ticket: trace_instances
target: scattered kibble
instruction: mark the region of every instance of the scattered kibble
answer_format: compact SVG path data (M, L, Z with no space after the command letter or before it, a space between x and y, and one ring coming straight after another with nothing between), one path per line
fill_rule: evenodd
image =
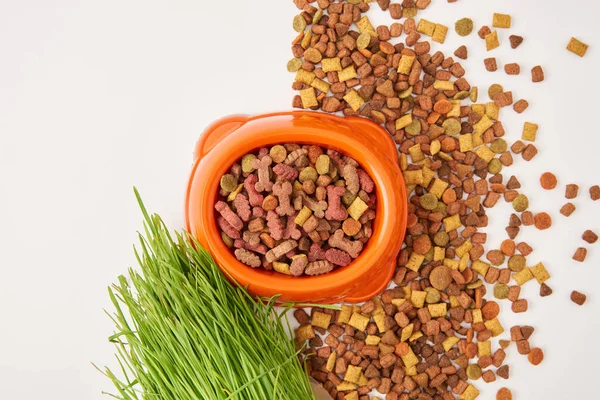
M539 365L543 360L544 359L544 355L543 351L539 348L535 348L531 350L531 351L528 355L528 359L531 364L535 366Z
M455 22L455 29L457 33L461 36L468 36L473 30L473 23L472 19L468 18L463 18Z
M515 49L521 45L524 39L523 38L523 37L516 35L510 35L509 40L512 48Z
M488 58L484 59L484 64L487 71L492 72L496 71L498 68L496 58L492 57L490 58Z
M519 113L519 114L523 112L528 108L529 104L526 100L522 99L521 99L514 103L513 108L515 112Z
M586 302L587 296L577 291L572 291L571 295L570 296L571 300L578 305L581 306Z
M502 28L510 28L511 26L511 16L507 14L494 13L493 18L493 27Z
M505 388L500 388L502 389L499 389L496 395L496 400L512 400L513 398L512 393L509 389Z
M592 186L589 191L591 199L594 201L596 201L600 199L600 186L596 185L594 186Z
M493 31L492 33L488 34L485 36L486 46L486 51L490 51L500 46L497 31Z
M511 75L519 75L520 73L520 65L517 63L508 63L510 64L506 64L504 67L506 74Z
M592 244L596 242L598 239L598 235L594 233L594 232L590 230L587 230L583 233L582 238L582 239L588 243Z
M540 295L541 297L545 297L550 295L554 292L553 291L546 283L542 283L540 286Z
M538 65L538 66L533 67L531 72L532 74L532 82L536 83L541 82L544 80L544 72L541 66Z
M569 184L566 186L565 197L568 199L573 199L577 197L578 195L579 190L579 186L575 184Z
M537 124L528 122L525 122L522 134L522 139L527 141L534 142L535 142L537 137L537 133L539 128Z
M534 220L535 227L540 230L545 230L551 227L552 223L552 219L551 219L550 215L544 212L542 212L535 215Z
M572 203L569 202L562 206L560 210L560 213L565 216L568 217L576 210L576 206Z
M486 36L492 32L489 26L483 25L478 32L478 36L482 39L485 39Z
M573 37L572 37L569 42L566 49L577 55L583 58L587 51L589 46L586 44Z
M465 45L461 45L454 53L454 55L459 58L465 60L468 58L468 50L466 46Z
M557 179L555 175L549 172L546 172L541 175L540 179L540 183L543 189L547 190L551 190L557 187Z
M579 248L578 248L573 256L573 260L580 262L584 262L587 255L587 249L582 247L581 247Z
M520 212L526 211L529 206L529 201L526 195L522 194L520 194L513 200L512 205L515 211Z

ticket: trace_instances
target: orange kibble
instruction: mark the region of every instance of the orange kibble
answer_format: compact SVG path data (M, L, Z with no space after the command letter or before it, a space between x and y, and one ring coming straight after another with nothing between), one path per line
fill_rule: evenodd
M494 318L499 315L500 309L499 305L494 301L489 301L482 307L481 311L483 316L485 320L490 320Z
M534 222L537 229L541 230L545 230L551 227L552 223L552 219L549 214L545 213L546 212L542 212L537 214L536 214L534 218Z
M550 190L556 188L557 184L557 179L555 175L549 172L545 172L547 173L542 174L540 178L540 182L543 189Z
M516 246L513 240L508 239L503 241L500 247L500 249L506 256L510 256L514 255Z
M497 393L496 398L496 400L513 400L512 393L509 389L505 388L501 388Z
M539 365L543 360L544 359L544 355L543 351L539 348L535 348L531 350L532 351L528 354L528 358L529 362L535 366Z

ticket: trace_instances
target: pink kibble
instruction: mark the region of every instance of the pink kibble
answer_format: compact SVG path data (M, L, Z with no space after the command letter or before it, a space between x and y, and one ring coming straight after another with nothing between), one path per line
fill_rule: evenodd
M250 174L245 180L243 184L245 189L247 192L249 197L249 201L252 206L261 206L263 202L264 198L261 194L256 191L255 186L258 181L258 177L254 174Z
M335 265L342 266L347 266L352 262L352 258L349 254L344 251L336 249L330 249L326 251L325 256L326 260L330 262Z
M346 183L346 189L352 194L357 194L360 189L360 182L356 167L347 163L342 170L342 175Z
M225 234L233 239L239 239L241 236L240 232L231 226L222 216L218 216L217 221L218 224L220 228Z
M298 229L293 216L288 216L287 219L287 223L285 231L283 235L284 240L285 239L290 239L299 240L302 235L302 232Z
M356 171L358 175L361 188L363 190L367 193L372 193L374 189L374 183L371 178L364 170L360 169Z
M273 172L280 178L284 180L293 181L297 178L299 174L297 170L294 168L288 165L282 164L277 164L277 165L273 167Z
M327 209L325 213L325 218L328 220L335 220L340 221L345 220L348 216L347 210L341 206L341 198L346 192L346 188L339 186L335 186L331 185L327 187L328 201L328 205Z
M255 185L256 192L262 192L266 191L268 192L272 190L273 184L270 180L270 175L269 168L272 163L272 160L270 156L265 156L260 159L253 159L252 165L257 171L258 177L258 181Z
M254 245L249 244L251 243L245 243L244 248L247 250L255 252L260 254L265 255L268 250L266 246L262 244Z
M266 215L266 211L261 207L257 206L252 209L252 213L253 217L265 218Z
M284 232L284 228L280 218L275 212L269 211L267 214L267 225L269 229L270 234L273 239L278 240L282 239Z
M250 204L247 197L243 194L239 193L236 197L232 203L236 210L238 216L245 222L249 221L249 220L252 215Z
M310 248L308 255L308 258L309 262L312 262L325 259L325 254L326 252L322 249L320 245L316 243L313 243Z
M279 182L273 185L272 189L274 195L278 197L279 201L279 204L275 211L278 215L283 216L293 216L296 212L294 208L291 204L291 200L290 197L292 193L292 186L290 182L286 181L282 182Z
M242 236L243 240L244 241L253 246L260 244L260 232L256 232L244 231Z
M328 244L332 247L337 248L346 252L353 258L357 258L362 250L364 244L359 241L353 241L348 239L344 237L344 232L339 228L329 239Z
M241 219L232 211L228 204L222 201L218 201L215 205L215 208L221 215L235 230L240 231L243 227L243 223Z

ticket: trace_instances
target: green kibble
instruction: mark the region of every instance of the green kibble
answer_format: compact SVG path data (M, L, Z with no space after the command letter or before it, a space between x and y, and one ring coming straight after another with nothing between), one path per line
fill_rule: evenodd
M233 175L229 174L224 174L226 175L223 175L220 181L220 186L225 192L230 193L234 191L237 187L238 185L238 181Z
M400 92L398 96L400 99L404 99L412 95L413 91L413 87L411 85L409 88L405 90Z
M285 147L281 145L274 145L270 150L269 154L273 162L277 163L281 163L286 160L287 155L287 151Z
M445 247L449 242L449 235L444 231L438 231L434 236L434 242L437 246L441 247Z
M351 205L358 196L359 195L352 194L351 192L347 191L346 192L342 197L341 199L344 205L345 205L348 207Z
M421 207L425 209L431 211L433 210L437 207L438 203L438 199L437 198L434 194L428 193L420 197L420 203Z
M490 148L493 152L497 154L501 154L507 151L508 146L507 142L504 139L498 138L491 143Z
M456 135L460 133L462 128L461 124L458 120L453 118L450 118L445 120L442 124L442 126L445 130L444 134L451 135Z
M494 297L498 299L506 299L508 296L509 291L509 287L505 284L501 283L499 283L494 286Z
M330 157L324 154L323 154L319 156L318 157L315 164L316 172L320 175L324 175L328 173L330 169L331 161L330 162Z
M233 239L223 232L221 232L222 239L226 246L230 248L233 247L234 241Z
M424 289L426 293L427 293L425 301L430 304L434 304L439 302L441 298L440 293L438 290L432 287L428 287Z
M469 379L473 380L477 380L481 378L482 374L482 369L476 364L470 364L466 369L466 374Z
M302 15L299 14L294 17L293 22L293 29L297 32L299 33L304 31L307 25L306 21Z
M470 92L466 91L460 91L454 95L453 100L463 100L469 97L470 96Z
M498 158L493 158L488 164L488 172L493 175L495 175L501 172L503 167L503 166L501 162Z
M312 167L306 167L300 172L298 180L302 183L306 181L316 181L318 177L318 174L316 169Z
M519 212L523 212L527 210L529 206L529 201L526 195L522 194L520 194L513 200L512 204L515 211Z
M407 134L413 136L418 135L421 131L421 124L418 119L414 119L410 125L409 125L404 129Z
M426 253L424 254L424 258L425 262L431 262L433 260L434 254L434 250L433 248L429 248L431 249Z
M524 256L516 254L516 255L511 256L508 261L508 267L511 271L515 272L519 272L523 270L525 268L526 264L526 260Z
M254 171L255 169L253 166L253 162L256 158L257 157L253 154L247 154L242 158L241 162L242 170L245 173L250 173Z
M468 36L473 30L473 21L469 18L463 18L455 22L455 29L457 33L461 36Z
M301 69L302 64L302 60L298 58L293 58L287 62L287 68L288 72L296 72Z

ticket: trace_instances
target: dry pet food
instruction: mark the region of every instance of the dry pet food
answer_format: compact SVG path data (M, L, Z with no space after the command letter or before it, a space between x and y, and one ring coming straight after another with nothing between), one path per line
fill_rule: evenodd
M512 392L509 389L505 388L500 388L502 389L499 389L496 395L496 400L513 400Z
M535 227L540 230L545 230L551 227L552 223L552 219L551 219L550 215L544 212L542 212L535 215L534 220Z
M461 45L454 53L454 55L459 58L465 60L468 58L468 50L466 46L465 45Z
M497 70L498 68L496 58L490 57L492 58L488 58L484 59L484 64L487 71L493 72Z
M511 75L519 75L520 73L520 65L516 63L510 63L505 65L505 70L506 74Z
M492 33L488 34L485 36L486 46L486 51L490 51L500 46L497 31L493 31Z
M588 49L588 45L584 43L573 37L572 37L570 41L567 46L567 50L568 50L581 57L583 57L586 53Z
M576 210L576 206L572 203L569 202L562 207L561 206L560 213L563 215L567 217L568 217Z
M523 38L523 37L516 35L510 35L509 39L511 47L514 49L515 49L521 45L524 39Z
M543 189L547 190L551 190L557 187L557 179L555 175L549 172L546 172L541 175L540 179L540 183Z
M600 186L596 185L594 186L592 186L589 191L591 199L594 201L596 201L600 199Z
M473 30L473 21L469 18L462 18L455 23L455 29L457 33L461 36L468 36Z
M583 233L582 238L582 239L588 243L592 244L596 242L598 239L598 235L594 233L594 232L590 230L587 230Z
M506 14L494 13L493 18L493 27L502 28L510 28L511 26L511 16Z
M568 199L573 199L577 197L578 195L579 190L579 186L575 184L567 184L566 186L565 197Z
M523 112L528 108L529 104L526 100L522 99L521 99L514 103L513 108L515 112L519 113L519 114Z
M533 67L531 73L532 71L532 82L536 83L541 82L544 80L544 72L541 66L538 65L538 66Z
M577 291L572 291L570 297L572 301L580 306L581 306L586 302L587 296Z
M225 243L231 248L239 261L253 268L261 267L288 275L320 275L348 265L358 257L372 233L372 224L375 217L376 194L374 184L370 177L355 160L336 151L308 145L286 144L260 149L253 153L248 153L221 178L220 191L221 198L215 205L217 220Z
M582 247L581 247L577 249L573 257L574 260L580 262L584 262L587 255L587 249Z

